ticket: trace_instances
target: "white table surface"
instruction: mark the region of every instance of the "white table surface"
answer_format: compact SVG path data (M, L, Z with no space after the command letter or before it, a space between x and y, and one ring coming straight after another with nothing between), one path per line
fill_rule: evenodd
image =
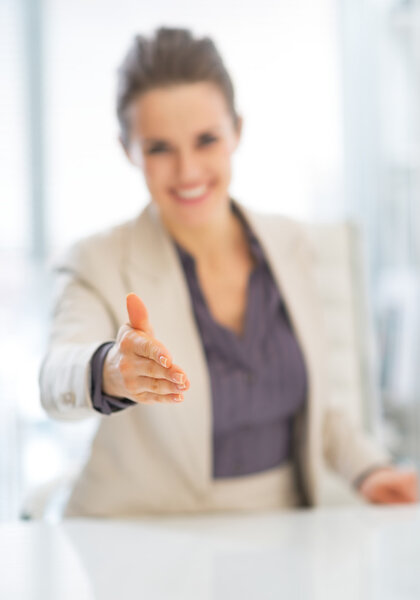
M359 506L353 507L248 514L212 515L176 518L152 518L135 521L69 520L55 525L39 522L0 524L0 599L5 600L158 600L251 600L281 599L288 600L420 600L420 507L384 507Z

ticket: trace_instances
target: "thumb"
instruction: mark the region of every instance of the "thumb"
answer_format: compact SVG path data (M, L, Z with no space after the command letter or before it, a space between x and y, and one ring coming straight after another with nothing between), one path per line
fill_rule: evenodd
M153 329L149 321L148 313L145 305L141 299L134 293L129 293L126 298L126 302L129 319L129 324L135 329L143 331L153 336L154 336Z

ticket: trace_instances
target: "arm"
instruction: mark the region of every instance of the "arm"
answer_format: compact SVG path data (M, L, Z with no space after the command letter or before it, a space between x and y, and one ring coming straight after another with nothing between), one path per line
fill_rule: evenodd
M107 340L115 340L117 325L109 308L100 294L90 283L74 270L62 265L56 269L53 311L47 350L41 365L39 379L41 402L45 410L51 417L62 420L80 420L95 414L91 394L91 359L97 349Z
M329 407L324 415L323 432L323 449L326 460L331 468L342 475L353 487L357 487L366 476L376 468L383 467L391 464L391 457L371 436L366 433L351 419L343 408L335 407Z
M339 473L366 499L371 502L389 502L398 500L411 501L417 497L417 477L415 473L403 473L393 466L390 455L352 419L345 408L328 404L323 415L323 448L325 457L330 466ZM319 323L324 323L318 334L323 338L327 354L334 357L334 352L340 352L344 339L351 345L365 334L366 323L359 321L360 316L355 313L355 307L360 301L360 291L358 285L356 272L346 273L349 264L332 257L325 231L321 231L321 235L313 233L310 240L308 236L302 236L301 247L308 274L308 279L313 287L313 298L317 305ZM336 320L331 320L328 310L332 308L335 315L338 302L345 306L350 299L353 307L353 314L348 314L337 346L334 335L340 325ZM353 247L357 240L353 240L354 231L349 227L347 245L343 244L338 255L349 256L357 251ZM366 360L367 350L361 346L352 349L362 361ZM362 333L349 337L344 335L345 331L354 329L356 325ZM337 279L338 288L332 287L329 280L332 275ZM326 279L327 269L330 269L330 276ZM343 286L344 279L346 274L347 284ZM336 363L333 367L336 380ZM356 299L354 288L358 290ZM347 375L343 382L347 385Z
M360 494L370 503L383 504L401 504L417 502L419 498L419 485L417 473L412 470L406 471L398 469L394 466L388 453L349 419L344 411L337 409L330 409L325 417L324 440L324 452L329 465L343 475Z
M90 261L81 247L76 246L69 259L57 269L53 316L47 352L41 366L39 378L42 405L51 417L62 420L79 420L94 415L96 411L109 414L134 403L179 402L190 385L185 373L173 363L167 350L153 335L144 303L132 293L126 299L130 322L119 327L105 296L92 283L103 268L102 262ZM109 265L107 269L108 281L114 282L112 288L118 285L118 272L110 273ZM96 246L89 257L100 255ZM107 351L102 350L106 344ZM162 359L166 361L163 367Z

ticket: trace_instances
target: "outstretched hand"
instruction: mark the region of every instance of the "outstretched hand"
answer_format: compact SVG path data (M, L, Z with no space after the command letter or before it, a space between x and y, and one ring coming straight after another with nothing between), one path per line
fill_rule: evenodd
M119 329L115 343L108 352L104 363L102 383L103 390L106 394L116 397L127 398L139 403L149 404L159 402L181 402L184 398L183 394L190 386L187 376L181 368L173 364L171 355L164 345L155 338L146 307L140 298L135 293L129 293L126 300L129 321Z

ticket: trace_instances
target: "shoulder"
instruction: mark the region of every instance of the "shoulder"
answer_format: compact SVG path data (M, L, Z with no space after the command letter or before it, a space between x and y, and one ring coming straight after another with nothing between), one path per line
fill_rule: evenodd
M239 204L239 209L247 220L253 230L260 238L262 242L269 243L271 247L276 247L282 254L291 252L295 254L300 253L305 256L309 260L314 257L315 250L315 246L310 224L304 221L293 218L277 213L263 213Z
M141 216L141 214L135 217L107 228L82 237L65 248L54 254L50 260L50 266L52 270L67 270L79 273L93 273L98 270L111 269L113 265L120 264L123 259L127 241Z

